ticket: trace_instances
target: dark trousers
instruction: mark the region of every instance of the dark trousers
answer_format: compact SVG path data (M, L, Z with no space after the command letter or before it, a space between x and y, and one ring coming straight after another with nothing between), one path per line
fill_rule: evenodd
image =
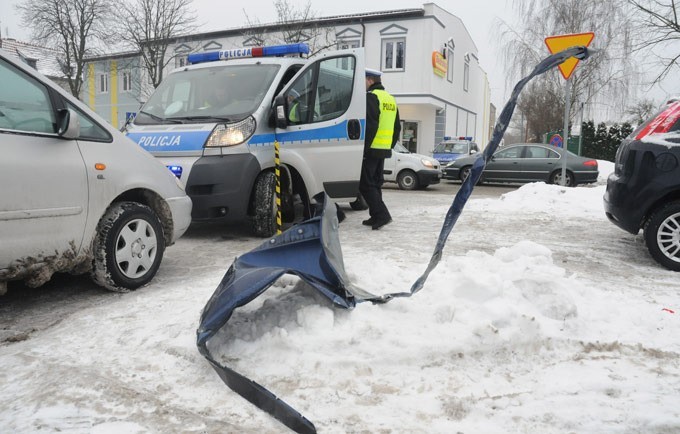
M370 217L376 220L387 220L392 218L382 198L381 188L384 181L383 173L384 163L384 158L364 157L362 165L359 188L360 192L368 204Z

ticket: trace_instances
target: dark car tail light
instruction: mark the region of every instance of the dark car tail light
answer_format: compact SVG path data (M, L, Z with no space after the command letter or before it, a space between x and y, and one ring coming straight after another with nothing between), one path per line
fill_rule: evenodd
M598 165L597 161L595 160L588 160L584 162L583 161L583 165L589 167L597 167Z

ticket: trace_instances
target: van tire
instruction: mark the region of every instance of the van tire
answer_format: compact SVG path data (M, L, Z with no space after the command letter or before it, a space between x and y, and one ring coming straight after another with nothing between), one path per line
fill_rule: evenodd
M252 208L253 212L252 227L253 232L256 236L263 237L270 237L274 235L276 231L276 200L275 191L276 181L274 172L262 172L255 181Z
M414 190L418 189L419 185L418 178L415 172L411 170L403 170L398 174L397 181L398 185L400 189L405 190Z
M93 246L93 261L91 273L92 279L98 284L112 291L125 292L136 289L150 282L158 271L165 249L165 239L161 222L152 209L145 205L134 202L119 202L111 205L99 222Z

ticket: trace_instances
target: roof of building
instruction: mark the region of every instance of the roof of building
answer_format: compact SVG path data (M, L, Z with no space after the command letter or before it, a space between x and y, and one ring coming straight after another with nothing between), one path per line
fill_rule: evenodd
M39 72L48 77L53 78L67 78L67 76L62 70L58 60L58 53L53 50L26 42L16 40L9 38L0 39L0 47L11 54L15 55L27 64L33 67Z
M242 35L244 31L256 33L259 32L275 31L283 26L295 26L297 23L303 27L312 27L331 24L337 25L348 24L356 24L368 21L375 21L392 20L400 18L414 18L424 16L425 12L423 8L413 8L409 9L404 9L351 14L322 17L298 21L292 21L284 23L274 23L258 24L200 33L195 33L173 37L170 39L177 40L197 40L234 35Z

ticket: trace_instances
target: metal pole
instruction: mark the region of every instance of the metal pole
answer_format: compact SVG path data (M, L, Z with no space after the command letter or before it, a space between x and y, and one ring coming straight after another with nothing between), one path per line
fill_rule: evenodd
M563 141L562 168L561 175L561 180L560 185L565 186L566 184L566 163L568 152L569 123L570 97L571 89L570 82L567 78L565 86L565 111L564 118Z
M583 132L583 120L584 112L583 114L584 108L584 102L581 102L580 105L581 112L580 121L580 131L579 140L578 155L582 157L582 152Z

